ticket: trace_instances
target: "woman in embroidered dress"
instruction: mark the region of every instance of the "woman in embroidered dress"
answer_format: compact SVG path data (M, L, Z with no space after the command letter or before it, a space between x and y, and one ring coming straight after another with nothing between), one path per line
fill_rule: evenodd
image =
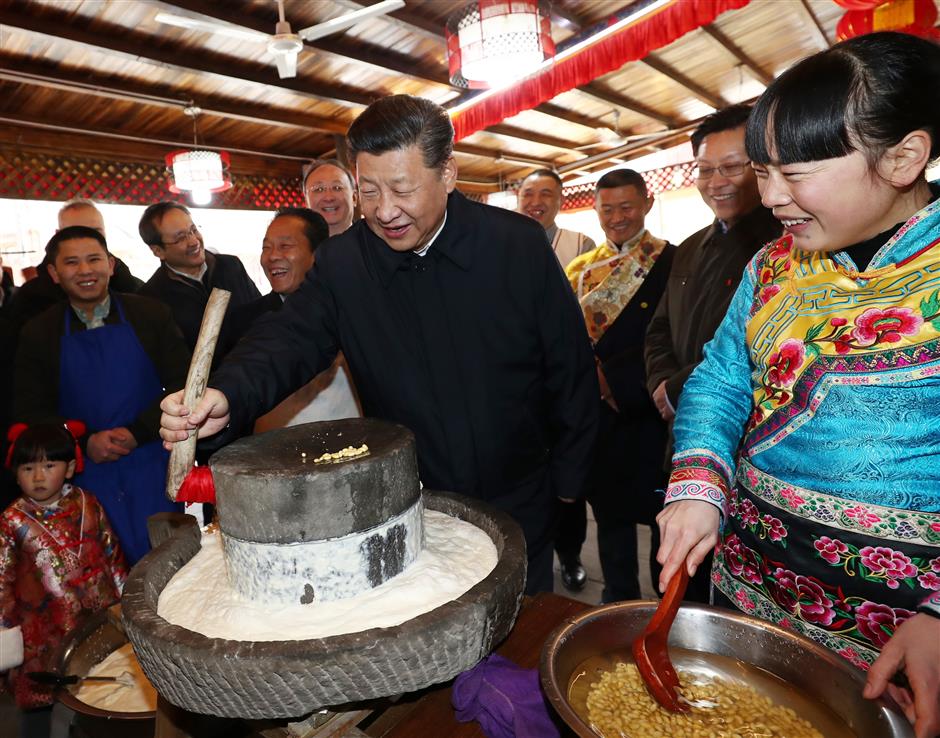
M940 188L925 179L926 166L940 154L940 47L928 41L897 33L876 33L843 42L794 66L771 84L757 104L747 127L747 150L758 179L763 202L785 226L784 237L761 250L750 263L721 327L683 391L675 424L676 451L664 511L660 514L662 587L682 564L692 573L717 543L712 575L716 601L802 632L869 672L865 697L880 696L894 672L905 669L912 692L889 686L922 738L940 733L940 219Z
M21 711L20 736L49 736L52 692L24 675L29 672L51 669L47 659L65 636L78 622L82 613L104 609L118 601L127 572L122 552L100 505L92 495L67 483L76 469L76 440L64 426L36 425L23 430L23 425L12 429L8 465L14 470L22 495L4 511L0 520L0 670L10 669L6 679Z

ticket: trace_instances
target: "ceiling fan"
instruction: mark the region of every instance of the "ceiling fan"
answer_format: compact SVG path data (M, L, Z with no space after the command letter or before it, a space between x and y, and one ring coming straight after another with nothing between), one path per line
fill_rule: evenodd
M269 35L244 27L217 20L204 20L162 12L155 15L155 21L190 30L197 30L267 44L267 52L274 57L280 78L296 77L297 58L304 41L312 41L345 29L367 18L389 13L405 6L405 0L385 0L306 28L294 33L285 18L283 0L277 0L279 20L276 24L274 34Z

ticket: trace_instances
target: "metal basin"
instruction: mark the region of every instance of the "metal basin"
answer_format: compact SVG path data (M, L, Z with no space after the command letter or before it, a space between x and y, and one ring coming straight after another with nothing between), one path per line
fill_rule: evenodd
M862 698L865 674L825 648L804 637L770 623L727 610L697 605L685 605L680 608L670 634L669 648L699 652L685 658L701 667L714 664L713 674L727 673L723 665L732 660L743 670L753 670L754 674L768 672L797 690L791 692L804 702L808 711L802 714L812 721L809 712L823 712L856 738L914 738L913 729L893 699L872 701ZM641 632L653 614L658 603L654 601L636 601L599 607L572 618L553 632L543 648L540 667L542 685L553 707L571 728L582 738L596 738L597 734L574 710L569 700L569 685L583 670L579 668L589 659L614 653L629 653L631 643ZM681 671L685 663L673 653L673 659ZM817 725L825 736L831 734ZM790 705L800 714L797 704Z
M125 645L128 641L121 618L120 609L116 607L89 615L67 636L52 661L53 669L59 673L84 676L112 652ZM107 710L95 707L78 700L73 693L78 691L78 686L74 685L58 691L55 698L76 713L75 724L87 734L99 738L128 738L153 736L155 715L154 711L144 712L124 712Z

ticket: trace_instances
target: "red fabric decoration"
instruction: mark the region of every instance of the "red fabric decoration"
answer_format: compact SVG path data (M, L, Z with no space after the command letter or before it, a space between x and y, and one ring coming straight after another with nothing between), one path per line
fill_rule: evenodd
M884 0L832 0L838 5L850 11L860 11L869 10L886 1Z
M836 31L837 40L842 41L858 36L878 31L896 31L936 40L940 35L934 27L938 16L937 7L932 0L889 0L878 5L875 9L859 10L851 10L844 15L837 24Z
M559 94L618 69L628 62L640 59L652 51L665 46L691 31L710 23L725 11L746 6L751 0L675 0L635 23L569 57L556 62L543 72L520 82L513 87L487 97L452 116L456 141L547 101Z
M5 466L8 470L12 468L12 457L16 439L29 427L23 423L17 423L9 427L7 438L9 445L5 461Z
M67 420L64 424L66 428L75 440L75 454L76 460L75 473L81 473L84 468L84 464L83 455L80 447L79 440L86 432L86 426L82 421L76 420Z
M194 466L187 474L182 483L176 497L176 502L197 503L207 503L214 504L216 500L215 488L211 470L208 466Z

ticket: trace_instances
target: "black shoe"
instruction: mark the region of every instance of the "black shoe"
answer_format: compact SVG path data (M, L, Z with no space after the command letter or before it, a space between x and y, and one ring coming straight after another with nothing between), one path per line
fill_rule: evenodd
M560 565L562 582L565 588L571 591L579 591L583 589L587 580L587 575L578 555L560 557Z

